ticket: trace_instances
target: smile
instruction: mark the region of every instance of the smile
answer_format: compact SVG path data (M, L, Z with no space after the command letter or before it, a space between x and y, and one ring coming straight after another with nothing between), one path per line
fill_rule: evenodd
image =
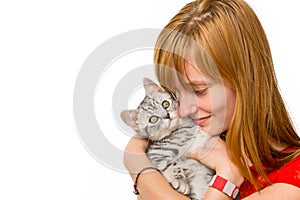
M208 117L203 117L198 119L194 119L194 123L202 127L204 126L207 121L212 117L210 116L206 116Z

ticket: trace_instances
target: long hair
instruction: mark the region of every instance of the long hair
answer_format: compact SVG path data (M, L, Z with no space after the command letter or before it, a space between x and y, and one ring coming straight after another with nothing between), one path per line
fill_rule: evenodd
M228 83L233 87L236 94L236 100L234 114L229 129L227 130L226 143L230 158L238 166L245 178L255 185L258 190L261 186L252 174L247 164L249 159L261 177L268 182L267 173L279 168L300 154L299 148L285 153L275 148L277 146L295 146L300 147L300 139L294 128L279 90L276 78L269 44L265 33L257 17L249 5L242 0L198 0L188 4L179 11L166 26L159 36L156 45L154 54L155 70L158 81L163 85L172 85L173 80L169 67L174 68L180 72L184 72L186 57L192 52L197 61L201 71L213 78L218 79L215 75L219 73L223 81Z

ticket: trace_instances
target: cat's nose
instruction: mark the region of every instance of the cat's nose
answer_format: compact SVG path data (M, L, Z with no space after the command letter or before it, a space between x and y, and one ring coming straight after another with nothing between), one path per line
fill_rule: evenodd
M170 115L171 114L167 113L167 117L165 118L170 119Z
M164 119L170 119L170 114L168 112L167 115L162 118Z

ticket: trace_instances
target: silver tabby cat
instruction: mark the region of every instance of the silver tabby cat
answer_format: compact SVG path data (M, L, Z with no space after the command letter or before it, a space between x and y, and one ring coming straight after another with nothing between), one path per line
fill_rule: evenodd
M202 199L208 187L209 182L214 174L214 172L195 160L184 157L187 153L205 145L210 137L202 131L200 127L193 122L190 118L180 118L178 115L178 102L166 91L158 85L149 79L144 78L144 86L146 93L145 99L141 102L137 109L131 110L126 110L121 113L121 117L125 123L134 129L140 136L148 138L150 142L147 152L147 156L151 161L162 173L174 189L185 195L189 196L193 200L198 200Z

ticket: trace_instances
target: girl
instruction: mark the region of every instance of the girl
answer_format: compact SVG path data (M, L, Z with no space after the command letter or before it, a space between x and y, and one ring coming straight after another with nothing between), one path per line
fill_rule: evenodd
M212 181L204 199L230 199L236 196L235 193L239 190L241 199L288 199L293 200L300 199L300 139L295 130L289 117L277 85L270 48L264 31L256 15L247 3L242 0L199 0L187 4L166 26L159 36L156 45L154 58L156 75L160 84L169 89L180 102L180 117L189 117L205 131L217 139L217 143L209 150L203 148L189 154L189 157L196 159L216 171L216 176ZM144 200L163 199L189 199L171 188L166 180L156 170L148 169L140 173L137 187L140 193L139 198ZM152 166L144 153L147 143L144 139L133 137L127 145L124 161L134 181L138 172L148 166ZM229 190L224 187L228 183L232 186ZM201 156L204 152L208 152L206 156ZM138 159L131 154L139 155Z

